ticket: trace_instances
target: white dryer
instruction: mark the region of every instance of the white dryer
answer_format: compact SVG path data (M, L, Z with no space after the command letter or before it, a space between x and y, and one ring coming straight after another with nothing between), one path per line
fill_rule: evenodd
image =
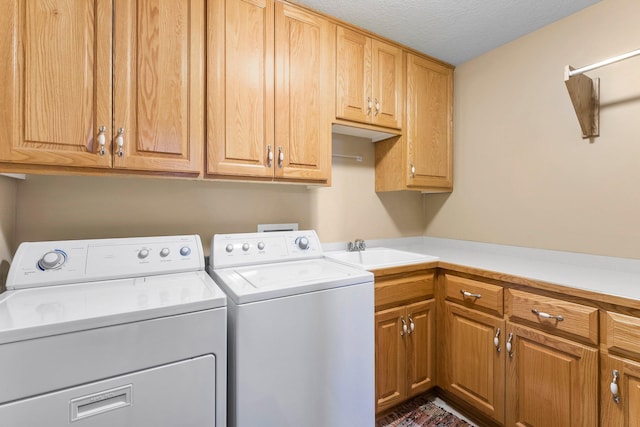
M15 427L204 427L226 425L226 297L204 270L204 256L199 235L25 243L20 245L10 268L6 291L0 295L0 425Z
M210 273L228 297L229 376L228 409L229 425L243 427L282 427L286 426L325 427L372 427L375 423L374 386L374 296L373 275L369 272L339 264L325 258L315 231L277 232L215 235L212 241Z

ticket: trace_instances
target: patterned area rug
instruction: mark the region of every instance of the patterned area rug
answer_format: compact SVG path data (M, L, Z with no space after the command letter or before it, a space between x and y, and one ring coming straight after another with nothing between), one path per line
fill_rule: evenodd
M434 404L430 398L419 396L398 406L391 412L376 420L376 427L467 427L471 425Z

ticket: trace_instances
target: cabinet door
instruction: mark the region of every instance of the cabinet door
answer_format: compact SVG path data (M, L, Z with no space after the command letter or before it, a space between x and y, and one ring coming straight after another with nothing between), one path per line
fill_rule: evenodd
M336 116L343 119L366 123L370 122L373 107L371 66L372 56L371 48L372 39L360 33L338 26L337 31L336 50Z
M293 6L276 2L275 31L276 48L275 65L276 90L275 105L276 158L275 177L308 181L327 181L330 175L332 94L332 83L334 32L333 25L321 17Z
M110 147L106 146L104 155L100 155L97 139L99 126L107 127L106 139L110 139L112 76L111 70L112 2L104 0L89 1L73 0L27 1L4 1L0 2L2 12L0 19L0 78L3 82L0 99L0 161L42 165L111 167Z
M373 111L371 115L373 124L388 127L400 129L402 124L402 113L404 109L402 50L397 47L374 39L372 42L372 84Z
M272 177L275 163L274 146L274 7L273 0L213 0L208 3L207 77L207 173L211 175L238 176L261 178Z
M204 17L205 11L204 0L165 2L158 0L115 1L114 67L114 167L141 170L198 173L202 170L202 155L204 140L204 44L205 34ZM120 130L123 143L122 150L117 145Z
M603 353L601 357L601 378L600 383L601 401L600 426L613 426L640 427L640 363L626 359L613 356ZM610 386L613 381L614 375L614 369L618 375L616 382L618 388L617 401L614 401Z
M445 303L444 341L446 345L443 356L444 380L443 388L471 404L480 411L499 422L504 423L505 352L504 348L505 338L505 321L500 318L495 317L448 302ZM493 344L497 333L499 341L499 349Z
M404 306L381 311L375 313L375 380L376 412L380 412L395 405L405 398L406 374L405 356L406 352L404 338L406 334L403 330L403 319L406 323Z
M575 342L543 333L508 322L507 334L512 336L512 350L507 359L507 410L506 425L513 426L580 427L596 426L598 422L598 350Z
M407 186L446 189L452 189L453 183L452 131L453 119L453 73L451 69L436 63L428 59L411 54L407 54L407 122L406 135L408 147L408 169L413 172L408 175Z
M434 372L435 304L435 300L431 300L419 302L406 306L406 320L410 326L406 337L407 343L407 373L408 377L407 386L407 396L413 396L423 392L430 388L434 385Z

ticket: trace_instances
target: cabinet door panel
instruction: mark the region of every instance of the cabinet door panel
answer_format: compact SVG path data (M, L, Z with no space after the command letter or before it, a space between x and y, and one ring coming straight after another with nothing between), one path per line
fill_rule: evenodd
M416 303L406 306L407 322L414 325L413 331L407 335L407 342L408 396L412 396L423 392L430 388L434 385L434 368L435 300L430 300Z
M282 147L284 157L282 167L276 161L275 175L282 178L327 181L330 173L331 133L331 88L333 63L331 47L334 43L332 25L323 18L292 6L276 2L276 114L276 155Z
M626 359L609 355L604 352L601 356L601 376L600 385L601 397L600 426L615 426L640 427L640 363ZM614 402L610 387L613 377L613 370L618 371L618 377L617 381L618 389L618 402Z
M372 40L373 88L372 94L374 102L372 116L372 122L377 125L401 129L402 119L402 112L404 108L403 101L403 82L402 49L376 40ZM376 107L376 101L379 108Z
M336 117L366 123L370 121L371 113L369 106L369 101L374 102L371 98L372 81L371 68L372 55L371 50L371 38L367 37L360 33L338 26L337 30L336 75Z
M376 312L375 317L376 328L375 333L375 379L376 411L378 412L391 407L400 402L404 397L404 391L406 386L405 343L402 333L402 319L404 315L404 306Z
M556 337L521 326L509 323L507 332L513 335L512 346L513 356L507 359L507 425L562 427L572 426L577 427L596 426L598 422L598 353L597 349Z
M214 0L208 5L207 86L207 170L208 174L253 177L273 177L273 166L277 161L269 162L267 158L268 146L273 152L274 148L274 5L272 0Z
M0 41L0 48L3 61L0 76L4 84L0 108L3 112L0 122L0 160L21 163L69 166L89 166L110 167L111 161L107 146L104 156L99 155L96 137L100 126L111 127L111 23L112 6L109 1L52 0L45 2L41 1L3 2L1 24L4 34Z
M120 127L124 129L123 156L118 155L118 147L114 146L114 165L118 168L183 172L200 172L204 137L204 64L203 60L205 31L204 22L204 0L165 2L157 0L139 0L135 1L116 1L115 11L114 58L114 134Z
M415 172L408 182L408 186L423 187L452 188L453 183L452 138L452 118L453 74L452 70L429 60L407 53L407 126L406 133L408 148L408 160L415 168Z
M504 320L448 302L445 302L445 314L444 333L446 345L443 356L444 376L445 383L442 387L468 402L487 415L502 423L504 422L504 398L505 376L504 366L505 356L504 346L505 340L505 324ZM494 338L500 329L499 340L501 349L499 352L494 345Z

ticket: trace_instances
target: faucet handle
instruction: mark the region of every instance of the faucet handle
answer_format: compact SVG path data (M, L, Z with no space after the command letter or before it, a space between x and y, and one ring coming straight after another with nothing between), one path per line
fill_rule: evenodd
M352 242L348 242L347 245L347 251L350 252L354 251L354 243Z

